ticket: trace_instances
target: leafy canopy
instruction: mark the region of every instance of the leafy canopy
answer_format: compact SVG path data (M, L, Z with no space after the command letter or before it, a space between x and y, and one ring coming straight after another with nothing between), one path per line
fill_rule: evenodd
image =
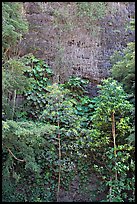
M133 42L131 42L127 44L127 46L123 51L122 57L120 52L115 53L111 58L112 62L114 63L111 72L112 70L112 78L113 76L115 80L116 79L124 84L124 88L129 94L134 93L135 81L135 43ZM116 54L117 56L117 62L116 59Z
M120 138L120 133L122 134L122 136L129 131L130 127L129 125L130 121L130 117L126 115L130 114L133 109L133 105L129 103L129 101L127 99L127 95L125 91L123 89L121 85L117 81L112 79L113 78L107 78L109 79L102 80L102 84L97 86L100 88L99 92L99 96L96 97L92 100L96 101L95 106L94 105L95 110L94 114L92 118L93 126L96 129L101 130L104 137L106 136L110 137L111 133L111 118L112 112L115 114L116 118L116 127L120 130L116 133L118 134ZM121 126L122 126L122 130L121 130ZM119 132L122 131L124 131L125 132ZM125 126L125 130L124 128Z
M28 28L28 24L26 20L23 17L23 6L21 2L2 2L2 44L3 52L4 52L8 49L12 47L13 48L16 44L19 39L21 39L22 35L27 32Z

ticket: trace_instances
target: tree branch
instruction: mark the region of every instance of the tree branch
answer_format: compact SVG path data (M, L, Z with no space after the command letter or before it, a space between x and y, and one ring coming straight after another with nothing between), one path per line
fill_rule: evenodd
M15 159L18 161L22 162L26 162L25 161L24 159L18 159L13 153L10 149L3 144L2 145L6 147L8 151L14 158Z
M8 147L7 148L9 152L14 158L15 159L21 162L25 162L25 160L18 159L12 152Z

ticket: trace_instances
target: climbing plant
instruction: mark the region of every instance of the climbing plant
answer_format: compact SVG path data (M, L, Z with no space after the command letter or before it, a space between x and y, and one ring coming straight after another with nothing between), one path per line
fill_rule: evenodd
M56 84L51 85L53 86L48 86L47 88L48 92L45 96L48 102L45 107L45 109L41 117L42 121L44 122L48 122L57 126L58 128L56 139L57 139L58 147L58 162L54 164L54 170L52 171L57 171L58 173L58 182L57 197L57 201L59 198L60 188L69 184L71 178L71 174L73 175L74 168L75 166L74 162L75 161L71 160L72 151L74 154L75 142L77 136L78 138L78 128L80 125L80 119L75 113L75 109L73 106L76 102L75 100L68 97L67 96L69 92L70 91ZM69 168L65 168L67 164L69 164ZM63 182L66 180L68 182ZM74 160L74 156L73 154L73 158Z
M69 77L68 81L66 81L63 85L63 87L70 89L72 93L72 95L76 97L76 96L80 96L81 94L81 96L85 94L86 92L86 86L89 82L90 81L86 79L82 79L81 77L80 77L73 76Z
M51 86L47 87L48 92L45 96L48 102L45 107L45 109L40 119L44 122L48 122L58 127L57 137L58 149L59 160L60 162L56 167L58 170L59 177L58 184L58 190L57 197L59 196L60 188L64 188L68 189L68 187L73 178L78 174L80 179L81 187L88 179L88 175L90 175L89 169L90 163L86 164L88 159L87 155L90 155L91 151L88 152L89 145L86 146L85 150L82 148L84 147L83 143L89 142L91 138L90 137L91 131L87 129L85 123L86 123L84 115L82 114L82 110L78 110L79 103L76 98L72 97L69 90L65 88L62 85L54 84ZM83 160L83 156L87 158ZM85 96L85 101L88 101ZM53 170L55 172L55 165ZM69 165L68 169L66 165Z
M82 77L70 76L72 77L69 77L68 81L61 85L65 88L69 89L70 91L69 95L73 98L75 98L77 102L77 104L75 106L76 110L76 114L83 117L82 118L81 124L85 129L85 127L88 128L91 124L91 117L94 107L94 101L93 104L91 98L86 95L87 93L86 88L87 84L88 86L89 80L85 79L80 78ZM86 117L83 116L87 115L86 116Z
M87 96L86 87L89 81L76 76L71 77L68 81L62 84L64 73L60 70L64 62L62 56L64 49L62 45L57 47L58 52L57 63L58 74L57 76L57 83L53 83L53 72L44 60L39 59L31 54L21 57L17 57L16 44L27 30L27 24L23 17L23 3L3 2L2 5L3 14L2 18L3 50L3 66L2 97L3 112L6 116L2 123L2 202L60 202L61 192L68 192L73 181L78 178L78 192L86 192L89 196L89 201L95 196L99 201L120 202L135 202L135 160L134 156L135 150L134 106L130 104L128 96L125 92L129 93L134 95L134 63L135 53L134 42L127 45L122 54L117 53L116 59L112 59L113 63L112 74L117 81L110 78L103 80L99 86L98 96L93 98ZM63 11L58 7L53 12L54 23L58 36L58 40L59 46L62 41L62 37L77 27L82 26L84 29L97 30L94 24L99 25L99 21L108 11L108 2L75 2L74 10L71 14L78 19L76 26L69 14L67 6ZM98 184L94 185L94 189L88 190L87 186L92 178L92 173L95 173L98 178ZM24 99L22 106L17 108L17 96L21 94ZM100 195L102 191L105 195L102 201ZM123 82L123 87L118 81ZM75 192L72 197L74 198L77 192Z
M24 93L26 101L30 108L28 111L27 109L28 117L35 119L39 117L39 115L43 110L46 103L45 93L48 91L46 89L47 85L51 84L52 80L53 73L51 69L43 60L35 58L33 55L27 55L29 56L24 56L23 60L25 64L30 66L32 68L30 69L26 69L24 70L24 74L29 78L27 79L31 79L31 83L30 87L25 90Z
M77 103L75 99L69 96L69 90L63 88L61 85L54 84L47 87L47 92L45 95L47 102L45 105L43 114L39 118L39 122L25 121L27 122L17 122L10 120L3 122L3 171L4 175L3 180L3 194L5 201L9 199L19 201L44 201L59 200L59 196L61 189L68 189L71 181L77 173L77 168L82 170L81 178L84 183L84 166L85 164L82 158L82 152L79 148L80 144L79 142L81 137L89 132L85 130L82 131L81 124L81 116L76 115L76 108L73 106ZM10 184L11 189L6 189L9 184ZM13 193L13 188L17 191ZM9 171L10 176L6 175ZM6 178L9 178L7 182ZM10 132L10 137L8 136Z
M4 201L11 200L16 201L49 201L59 201L61 189L68 190L71 182L77 175L79 178L79 190L83 189L92 171L98 173L103 181L103 190L107 190L108 194L107 201L117 201L134 200L134 148L131 144L126 144L126 140L130 127L130 119L125 115L130 113L132 106L126 99L126 95L119 83L111 79L108 79L103 81L100 87L100 94L97 98L89 99L85 97L81 97L81 101L83 106L87 104L89 109L92 113L91 119L91 125L83 124L84 118L87 114L86 111L83 117L83 111L78 112L79 101L70 94L70 90L66 89L60 84L54 84L46 87L46 92L44 96L46 100L43 113L39 117L35 122L29 121L24 122L7 121L3 122L3 193ZM114 135L114 127L117 129ZM116 139L114 144L114 138ZM115 117L115 126L114 122Z

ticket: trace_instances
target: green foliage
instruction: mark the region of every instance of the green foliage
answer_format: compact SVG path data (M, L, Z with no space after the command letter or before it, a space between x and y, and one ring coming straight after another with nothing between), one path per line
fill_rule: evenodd
M104 17L107 4L104 2L79 2L77 3L78 9L78 15L82 17L86 17L85 16L89 17L93 20L98 20L96 19L102 18Z
M130 127L130 120L126 115L130 113L132 106L126 99L126 95L119 83L111 79L103 80L100 86L100 95L92 100L86 96L80 96L78 100L74 93L65 88L60 84L53 84L46 87L46 92L44 96L46 100L43 113L39 118L39 122L26 121L16 122L11 120L3 121L3 201L30 202L45 202L56 201L56 195L58 184L58 175L60 170L61 181L60 188L68 191L70 183L76 175L79 177L79 189L81 192L87 182L92 170L96 172L103 180L102 184L104 189L95 189L91 193L87 188L86 192L90 194L95 191L98 196L100 191L112 187L111 195L108 193L107 201L111 200L116 201L134 200L134 147L131 145L126 145L124 139ZM114 157L114 149L111 144L111 127L110 122L111 110L115 110L116 117L117 147L117 157ZM118 179L117 184L114 178L115 167L117 169L118 175ZM60 140L61 160L59 157L59 140L58 135L60 135ZM17 158L26 161L24 162L17 161ZM91 125L86 120L88 117L91 122ZM8 151L9 148L16 158ZM27 74L32 72L26 72ZM110 183L111 176L112 178Z
M22 35L22 34L26 33L28 29L28 25L26 21L23 19L23 15L22 12L23 6L21 2L2 2L2 41L3 53L7 51L9 49L14 47L19 39L21 39ZM11 51L13 51L12 49Z
M91 98L87 96L79 96L79 98L78 102L76 106L76 114L80 116L82 116L81 127L89 129L92 127L92 117L94 109L94 103L93 103Z
M73 126L74 120L76 123L77 118L76 114L75 114L73 106L76 102L76 100L66 97L68 96L70 92L69 90L65 89L57 84L54 84L50 86L47 86L46 90L48 91L46 95L45 93L45 97L48 103L45 105L45 109L43 113L42 118L44 117L44 120L51 121L51 123L53 123L57 124L58 120L59 120L62 125L63 123L63 127L67 126L71 127L72 124ZM71 120L71 124L70 122Z
M130 114L133 108L133 107L129 102L127 99L127 95L124 91L121 85L116 81L111 78L109 78L107 79L102 81L102 85L97 86L101 89L99 91L100 95L97 97L93 99L96 100L95 107L95 113L93 117L92 118L93 123L95 124L92 126L98 128L102 130L102 126L104 130L106 129L110 133L109 129L111 128L111 113L114 112L116 116L116 123L118 126L118 130L120 130L120 125L123 121L123 125L127 127L124 128L127 128L125 132L127 132L127 129L130 129L127 124L129 124L129 117L124 117L127 115L125 114ZM119 135L119 132L116 134ZM122 130L124 131L123 127ZM106 136L106 131L105 134Z
M116 125L117 129L116 136L118 136L118 140L122 137L123 139L127 137L129 131L130 131L131 126L128 115L126 118L126 114L131 114L133 107L129 102L127 99L127 95L124 91L121 85L116 81L110 78L107 79L102 81L102 85L97 86L100 88L99 92L101 94L97 97L93 99L96 100L95 107L95 112L92 118L93 126L94 127L99 129L97 130L103 131L101 136L107 137L105 136L110 137L111 127L111 116L112 112L114 112L116 116Z
M118 52L111 57L113 61L112 74L113 77L124 84L125 91L127 91L127 93L134 94L135 78L135 43L133 42L129 43L128 43L127 47L123 50L123 56L120 56L120 52L119 54ZM116 58L116 54L118 57L120 58L118 58L114 60L114 58Z
M125 202L130 201L130 202L135 200L135 185L134 187L135 181L135 177L134 173L135 167L135 163L131 156L134 149L132 146L124 145L118 145L117 150L117 155L115 159L113 152L114 152L114 149L113 148L109 148L109 149L106 153L107 168L109 168L111 172L108 175L102 168L102 172L106 181L106 184L107 186L112 188L111 193L108 194L107 197L108 200L105 201L118 202ZM113 179L110 180L111 175L114 174L114 173L117 168L118 175L118 179L117 180ZM117 165L115 166L114 167L114 162Z
M128 100L133 104L135 104L135 42L132 42L128 43L126 48L123 51L123 52L122 56L120 52L113 53L115 54L111 57L112 64L113 66L111 71L112 73L112 77L122 83L125 91L128 93ZM130 128L130 133L128 139L127 137L127 141L134 144L135 142L135 132L134 128L135 122L134 109L131 113L130 118L132 118L132 128ZM134 19L132 23L132 21L130 22L132 26L132 28L130 25L130 29L133 29L134 25Z
M124 91L122 87L119 83L111 78L102 81L102 85L99 85L100 90L99 91L99 96L93 99L96 101L95 106L95 110L92 118L93 128L91 133L91 137L95 144L89 144L92 148L98 147L99 152L95 154L97 155L95 160L99 160L97 158L101 157L98 163L94 165L96 171L98 171L106 181L106 186L108 185L110 189L107 197L108 201L115 202L125 201L130 201L130 199L134 200L134 186L133 182L134 178L134 159L129 155L134 152L134 146L126 144L126 140L131 128L130 117L126 116L131 114L133 107L127 100L127 95ZM116 141L117 147L112 148L112 133L113 133L112 126L112 119L111 117L113 111L115 117ZM131 168L130 170L130 166L129 158L132 163L132 173L130 174ZM117 181L114 176L117 170L118 176ZM128 188L127 186L127 182L131 184ZM117 151L116 155L113 151ZM130 151L130 154L127 152Z
M128 24L126 29L129 30L130 30L134 31L135 29L135 18L132 18L132 20L130 20L130 25Z
M108 11L109 12L114 12L114 10L113 8L109 6L108 2L76 2L77 8L77 12L76 14L79 20L79 26L82 25L86 30L90 31L91 36L95 36L94 37L98 36L100 29L101 29L99 25L99 21L104 18Z
M3 106L3 110L7 119L12 119L14 102L14 96L15 98L15 103L16 101L16 95L21 94L30 86L30 82L24 74L24 70L27 68L28 70L28 67L20 60L22 59L16 58L15 57L5 62L3 65L2 78L3 76L2 85L2 94ZM16 94L15 96L15 92L16 90ZM16 107L15 110L16 112Z
M3 64L3 92L6 93L4 92L8 91L12 93L15 90L17 90L17 93L23 93L24 90L29 86L29 82L24 74L24 70L27 68L24 63L22 63L20 59L14 58L7 61Z
M28 69L28 68L24 70L25 75L27 76L30 81L31 79L31 85L24 91L26 100L26 102L30 108L27 112L31 118L35 119L39 117L40 114L43 110L46 103L45 93L47 93L47 85L51 84L51 81L53 73L51 69L49 67L43 60L35 58L33 55L27 55L29 56L24 56L23 60L25 64L30 66L31 68L32 69Z
M22 3L2 2L3 50L3 67L2 96L3 110L2 114L5 114L6 118L2 123L2 202L56 202L58 197L56 192L63 190L68 191L71 183L77 176L79 179L79 192L89 194L93 201L93 196L98 197L101 191L107 194L105 201L118 202L135 201L135 173L134 145L135 141L134 115L133 105L127 100L129 96L124 91L121 84L111 78L102 81L99 92L99 96L92 99L86 96L86 86L90 81L76 77L71 77L65 84L60 84L52 83L53 72L43 60L37 58L31 54L24 56L20 58L16 56L11 58L12 54L15 55L16 44L27 30L27 24L23 17L23 7ZM135 83L134 74L134 64L135 52L134 43L129 43L123 52L123 56L118 53L112 58L113 64L112 73L113 77L124 84L124 88L130 95L134 94L134 87ZM77 14L84 26L84 28L93 29L93 25L106 14L109 5L105 2L76 2ZM60 26L59 37L61 41L62 30L75 27L66 9L62 15L58 9L54 14L58 23L63 19L65 25ZM98 176L100 188L96 187L89 191L87 187L93 171ZM116 146L113 145L112 128L112 112L115 117L116 139ZM21 106L17 106L16 98L20 94L26 98ZM134 21L130 24L134 27ZM117 179L114 178L117 171ZM60 186L59 183L59 174L60 176Z
M17 122L9 120L10 121L3 122L3 150L7 156L3 162L3 185L7 186L9 182L12 190L5 191L6 186L3 190L3 197L6 201L11 200L10 195L14 201L36 201L39 197L43 201L51 201L55 196L55 189L56 185L54 185L54 179L50 182L52 174L52 167L50 170L49 166L52 165L52 160L49 164L50 154L50 150L54 150L54 143L53 141L56 135L56 127L52 125L52 126L44 124L36 123L30 121L22 122ZM12 152L18 159L20 158L25 160L25 162L21 162L16 160L11 154L8 154L8 147ZM52 140L52 146L49 145ZM53 161L57 160L55 156ZM47 177L48 173L51 176ZM50 184L51 188L48 188ZM9 173L9 176L6 174ZM44 150L46 147L46 151ZM14 194L13 190L14 188Z
M11 189L16 188L16 193L13 194L13 200L19 201L23 201L24 197L26 201L36 201L39 199L42 201L51 201L56 200L56 195L58 180L59 165L61 164L61 188L68 189L69 184L76 174L76 169L77 155L80 161L82 157L82 154L78 147L77 141L82 135L80 125L81 117L75 114L76 108L72 105L76 104L76 100L69 97L69 90L63 88L61 85L54 84L51 86L47 86L48 93L45 95L47 102L45 106L45 111L40 119L45 123L35 123L30 121L22 122L9 121L3 122L3 148L7 155L5 159L3 164L4 172L7 167L8 158L10 158L12 163L9 164L9 172L12 171L16 174L17 180L20 178L18 183L15 181L10 183ZM7 154L7 150L8 148L12 151L17 158L25 159L25 163L21 163L17 161L12 156ZM61 137L61 160L59 160L58 155L58 133ZM6 192L4 189L3 196L6 200L10 199L11 201L10 194L12 197L12 191ZM4 185L8 185L6 180L7 175L4 173L3 181ZM82 175L84 176L84 167L85 163L83 162L81 166L83 166L83 171ZM11 168L13 162L14 164L15 168ZM13 176L11 176L9 181L12 181ZM18 192L21 195L18 198ZM20 193L20 187L22 190Z
M67 88L72 92L71 96L72 94L75 98L77 95L78 99L80 95L81 96L85 95L86 91L85 88L86 86L89 82L89 80L85 79L80 78L82 77L71 76L67 82L66 81L64 85L63 83L63 87Z
M53 84L52 86L48 86L47 89L49 91L45 96L48 102L46 105L42 115L40 118L43 122L49 123L57 126L58 130L57 135L60 134L61 148L61 158L60 163L55 163L54 167L52 171L54 172L57 167L59 173L59 165L61 165L61 187L67 190L71 181L78 173L80 181L80 187L82 188L83 184L87 181L90 174L90 170L91 164L87 164L87 162L90 157L91 151L90 152L91 146L89 143L90 141L92 144L92 139L90 136L91 132L87 128L86 130L87 124L82 124L85 122L85 118L78 110L79 104L76 99L70 97L70 91L66 89L61 85ZM82 105L88 104L90 100L87 96L80 99L83 100ZM57 145L60 139L56 138L57 139L56 143Z
M2 74L3 78L2 83L2 93L3 111L7 119L13 119L14 116L15 118L15 113L17 109L16 104L16 98L18 94L22 94L25 89L29 86L29 80L26 80L26 78L23 73L23 71L26 67L24 63L22 63L20 59L15 55L17 55L16 50L16 46L19 40L21 40L22 35L27 32L28 27L27 23L23 17L23 5L22 3L12 2L2 2L2 56L3 60L2 65L3 70Z

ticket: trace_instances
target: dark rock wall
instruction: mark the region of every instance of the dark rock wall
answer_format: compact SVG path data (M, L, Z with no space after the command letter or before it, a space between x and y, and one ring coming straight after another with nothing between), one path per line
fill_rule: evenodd
M85 29L79 20L76 16L76 6L75 2L24 2L24 8L29 24L29 32L24 38L20 45L20 49L22 50L22 55L31 52L37 57L44 59L53 69L55 74L54 79L55 83L58 79L59 74L62 83L71 75L75 75L90 79L92 83L95 82L99 82L103 78L109 76L111 65L110 61L110 57L114 52L116 50L121 50L126 46L127 42L134 41L134 32L125 29L125 25L129 23L130 19L134 16L135 11L135 7L134 2L109 2L109 7L112 8L112 13L110 9L104 18L98 21L99 28L94 35L87 29Z
M116 50L118 51L122 51L122 49L126 47L127 43L135 40L135 38L134 31L128 30L126 28L130 21L131 17L135 11L135 9L133 6L134 4L130 4L127 6L123 4L121 3L123 2L110 2L113 7L115 7L116 11L113 15L110 14L105 17L100 24L100 25L102 29L100 43L101 41L100 49L98 57L98 62L99 74L100 78L102 78L109 75L109 71L111 67L110 58L110 57Z

